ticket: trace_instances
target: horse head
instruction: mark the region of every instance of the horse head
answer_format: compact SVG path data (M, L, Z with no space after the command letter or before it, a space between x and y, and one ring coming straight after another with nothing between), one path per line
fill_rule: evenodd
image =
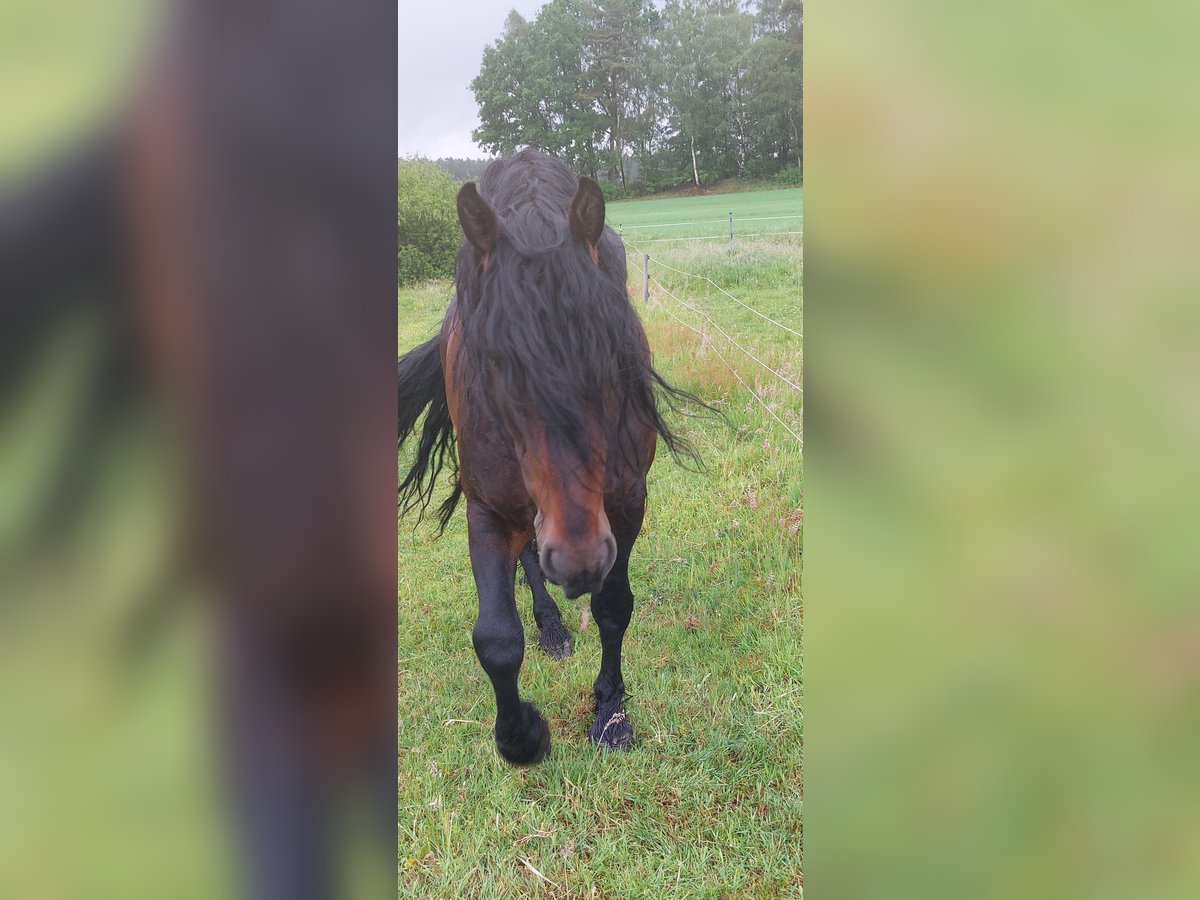
M542 300L562 312L589 290L608 288L606 303L624 302L624 265L618 279L601 269L601 247L605 210L603 194L594 180L580 177L577 190L564 211L567 236L553 251L554 263L499 245L510 233L471 182L463 187L457 197L458 215L473 258L472 263L493 288L477 301L510 305L504 326L496 325L490 337L504 336L491 350L491 371L480 387L493 398L517 399L500 416L512 444L524 489L536 510L533 521L540 565L547 579L561 586L569 599L599 590L617 556L616 544L605 509L605 490L609 459L609 437L618 432L613 394L622 390L619 380L603 377L616 371L611 335L592 321L580 321L586 314L602 322L604 309L584 306L563 317L553 336L547 329L545 310L521 323L521 307L533 291L521 289L535 279L544 292ZM504 265L534 269L537 275L493 271ZM559 341L557 351L545 352L549 341ZM619 299L612 296L613 283L619 283Z

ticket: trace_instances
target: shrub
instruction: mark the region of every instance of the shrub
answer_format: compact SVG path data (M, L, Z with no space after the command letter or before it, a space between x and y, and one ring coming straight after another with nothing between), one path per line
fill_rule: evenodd
M691 186L690 172L688 177L668 173L646 178L643 183L646 193L654 194Z
M623 187L618 183L605 181L600 183L601 190L607 202L611 202L625 199L631 195L631 191Z
M777 184L790 185L802 185L803 181L801 171L798 165L789 165L772 176L772 180Z
M397 214L398 234L397 267L399 285L405 285L452 276L458 248L462 240L455 203L458 186L451 176L435 164L426 160L402 160L398 162Z

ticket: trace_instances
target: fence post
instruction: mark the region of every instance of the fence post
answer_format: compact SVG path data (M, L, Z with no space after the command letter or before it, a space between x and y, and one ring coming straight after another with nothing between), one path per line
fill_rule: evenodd
M734 239L734 215L731 210L729 213L729 230L730 242L732 243Z
M644 302L648 304L649 294L649 258L648 254L643 254L643 288Z

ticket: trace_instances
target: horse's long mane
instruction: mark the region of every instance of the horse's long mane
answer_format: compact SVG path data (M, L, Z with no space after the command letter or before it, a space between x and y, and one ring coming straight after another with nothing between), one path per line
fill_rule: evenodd
M693 395L670 386L653 367L643 328L626 292L626 259L622 241L606 227L597 247L600 266L593 261L584 242L569 231L566 213L579 184L575 174L559 160L528 149L491 164L481 179L481 195L499 218L499 237L485 268L471 246L465 243L458 257L456 274L464 379L461 388L475 393L518 440L532 410L544 426L552 445L584 459L593 449L586 423L599 417L608 424L638 422L658 433L672 452L697 459L692 447L669 427L659 411L658 399L705 404Z
M606 227L597 246L599 267L567 224L567 212L579 182L562 162L530 149L492 163L481 178L481 194L499 218L499 237L484 267L470 244L465 241L457 259L455 313L460 331L457 389L473 403L484 403L517 441L535 411L554 450L568 451L581 461L594 451L587 423L601 421L617 444L611 452L633 455L632 442L622 439L635 424L656 431L673 454L700 464L696 451L663 420L659 400L671 407L687 403L717 413L697 396L669 385L653 367L644 331L626 292L626 259L622 241ZM443 531L461 496L454 437L442 384L436 337L400 360L399 444L416 435L417 418L426 413L416 456L399 489L402 513L415 506L427 509L443 464L449 462L456 474L453 492L438 509Z

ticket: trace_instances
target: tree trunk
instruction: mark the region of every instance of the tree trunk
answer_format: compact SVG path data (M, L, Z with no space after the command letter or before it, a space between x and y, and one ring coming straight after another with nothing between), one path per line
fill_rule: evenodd
M589 138L585 144L587 155L588 174L594 181L598 181L598 173L596 163L596 153L593 141Z
M737 111L735 118L737 125L737 136L736 157L737 173L739 178L745 178L746 161L749 153L744 99L740 80L735 79L735 88L734 95L736 99Z
M623 134L623 123L619 104L618 85L615 75L612 80L613 98L613 143L616 169L623 190L626 186L623 153L624 149Z
M694 185L698 188L700 184L696 159L695 143L694 136L691 136L691 153L694 181Z
M802 154L802 141L800 129L797 123L796 118L793 112L789 110L788 115L789 121L792 126L792 135L795 142L795 148L797 159L797 165L801 172L803 171Z

